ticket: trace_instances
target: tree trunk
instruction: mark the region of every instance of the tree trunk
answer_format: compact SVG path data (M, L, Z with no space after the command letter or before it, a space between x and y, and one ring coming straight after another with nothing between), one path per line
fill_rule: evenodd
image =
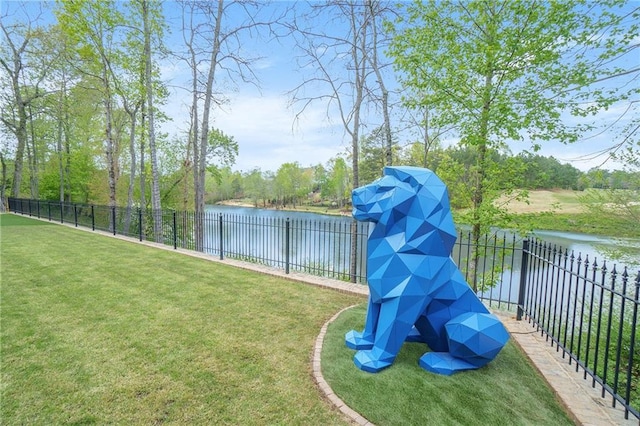
M216 19L213 37L213 44L206 84L200 135L197 171L197 186L195 193L196 232L196 250L202 251L204 244L204 226L203 222L204 206L206 167L210 114L213 95L213 87L217 65L218 55L220 51L220 36L223 11L223 0L218 0L218 4L216 12Z
M481 226L483 222L481 215L482 204L484 200L485 182L487 167L486 161L488 142L488 130L489 116L491 105L491 95L493 87L493 68L489 65L487 74L485 76L485 84L483 98L483 105L480 119L479 138L476 142L478 153L476 183L472 198L473 205L472 226L472 256L470 264L471 274L473 280L472 287L475 293L478 291L478 269L480 258L480 248L479 244L481 236L482 230ZM490 57L489 64L492 65Z
M145 138L141 136L140 141L140 177L139 181L140 185L140 207L144 209L146 208L146 175L145 152ZM144 133L146 126L146 109L144 101L141 106L141 124L142 132Z
M360 118L360 112L363 100L363 94L365 82L366 68L365 51L366 53L366 26L361 28L362 32L358 31L355 20L356 18L354 11L351 16L354 39L352 50L352 55L356 71L355 76L355 95L353 121L353 129L351 133L352 153L353 183L353 189L359 187L359 140ZM357 234L357 222L353 218L351 226L350 268L350 281L354 284L357 280L358 241ZM357 34L361 34L360 46L358 46Z
M149 131L149 143L152 177L152 183L151 200L153 220L154 238L155 242L163 242L162 217L159 183L159 174L157 158L155 134L155 115L153 97L152 65L151 58L151 30L149 24L149 7L148 0L142 0L144 35L145 76L145 86L147 98L148 119Z
M39 199L39 171L38 152L33 119L33 113L30 103L28 107L29 111L29 114L28 118L29 122L30 136L27 147L28 155L29 173L30 191L31 199Z
M62 100L64 89L60 92L60 97L58 105L59 109L58 112L57 135L56 145L58 157L59 188L59 201L64 203L65 191L65 174L63 148L63 132L62 109Z
M379 2L367 1L367 10L370 12L368 18L365 18L365 23L369 18L371 20L372 38L371 56L367 56L375 74L378 85L381 91L382 97L381 101L382 105L383 121L383 131L385 143L385 165L389 166L393 165L393 140L391 132L391 128L388 99L389 93L384 82L378 61L377 48L378 50L378 31L376 18L379 14L377 7L379 7Z
M14 164L14 170L12 184L11 196L16 198L20 196L20 189L22 180L23 166L23 162L25 147L27 143L27 130L26 126L27 116L25 106L22 101L21 96L17 95L16 99L18 111L18 122L15 129L15 134L17 141L16 154Z
M1 168L0 183L0 212L5 213L7 204L6 201L6 169L7 169L5 161L4 156L0 150L0 164Z
M129 145L130 161L130 172L127 197L127 203L124 224L124 233L128 234L130 229L132 209L134 200L133 200L136 175L136 151L135 142L137 118L137 112L138 106L133 111L128 110L131 122L130 125ZM138 225L142 227L142 224Z
M115 208L117 204L117 180L114 148L113 133L112 127L113 113L112 97L106 70L103 76L105 87L105 141L104 141L107 164L109 195L109 207ZM111 227L109 231L113 231Z

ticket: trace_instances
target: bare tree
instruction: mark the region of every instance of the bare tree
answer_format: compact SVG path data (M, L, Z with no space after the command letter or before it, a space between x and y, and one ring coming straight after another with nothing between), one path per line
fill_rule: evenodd
M370 66L376 78L377 88L380 92L380 98L379 102L383 118L383 123L382 127L386 144L385 149L386 165L393 165L393 150L394 140L392 134L392 130L390 114L391 109L390 102L390 92L385 81L382 70L392 64L389 60L385 63L381 62L379 51L388 46L388 40L380 39L381 27L386 15L390 15L393 13L391 9L387 8L379 1L371 0L366 0L365 5L369 10L369 18L371 22L371 46L367 57Z
M296 110L297 119L314 103L326 104L328 119L336 111L345 133L349 137L353 175L353 188L359 187L359 143L365 124L371 124L371 115L367 116L368 108L380 99L388 152L387 164L391 164L391 149L392 143L389 107L389 94L382 73L382 66L377 50L378 37L384 9L378 1L333 1L319 5L314 3L308 12L303 14L289 25L290 32L296 37L296 44L301 53L299 63L301 69L314 70L314 74L305 77L304 81L290 91L291 104ZM356 282L357 253L356 222L352 225L350 280ZM377 91L381 92L380 98L372 95ZM363 122L364 117L369 118L368 123Z
M191 87L192 101L190 109L189 140L191 147L187 152L193 154L193 161L187 161L193 171L194 193L194 205L196 217L195 241L197 250L202 250L204 238L203 227L201 221L205 206L205 185L208 163L212 154L211 146L212 112L214 105L220 106L224 101L221 95L223 87L219 81L220 75L228 77L231 82L239 80L256 84L258 80L252 65L259 57L248 56L243 41L256 36L263 30L270 31L275 19L260 20L262 5L256 1L228 1L219 0L215 2L182 1L183 18L182 31L186 52L178 52L180 59L187 63L191 71Z

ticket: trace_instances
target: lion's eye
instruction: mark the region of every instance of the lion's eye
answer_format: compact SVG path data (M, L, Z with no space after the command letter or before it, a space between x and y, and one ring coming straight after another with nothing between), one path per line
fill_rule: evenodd
M395 187L391 186L381 186L376 189L377 194L378 193L382 193L390 191Z

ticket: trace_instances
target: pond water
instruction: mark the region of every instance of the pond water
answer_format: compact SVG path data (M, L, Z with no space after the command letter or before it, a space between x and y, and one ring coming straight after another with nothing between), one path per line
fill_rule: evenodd
M594 235L568 232L538 230L533 234L539 239L547 243L574 253L576 257L580 254L584 260L588 256L590 261L596 260L600 262L604 259L611 259L617 255L623 255L621 259L609 261L622 266L628 266L631 270L635 270L639 267L640 261L636 256L640 250L640 239L627 239L611 238ZM215 205L208 205L205 209L209 212L215 212L253 217L286 218L304 220L329 220L347 223L351 222L351 217L328 215L298 211L289 211L243 207ZM629 254L624 256L626 250L634 250Z

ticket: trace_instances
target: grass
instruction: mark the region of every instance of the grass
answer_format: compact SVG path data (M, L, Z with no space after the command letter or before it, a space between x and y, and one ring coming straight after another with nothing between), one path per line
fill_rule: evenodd
M0 215L0 260L2 269L0 351L1 398L0 413L2 424L347 424L343 417L323 399L311 376L310 357L316 336L324 322L344 306L363 302L362 298L292 282L166 251L14 215ZM483 370L445 378L426 373L416 365L423 348L407 343L394 367L376 375L359 372L352 364L353 353L343 345L344 331L361 326L365 311L361 308L347 311L330 327L323 354L323 370L334 389L349 405L377 424L508 424L565 424L569 422L547 387L512 345Z
M425 351L427 346L416 343L406 343L392 367L375 374L362 372L354 367L352 359L355 352L344 346L344 334L351 329L362 329L366 309L363 304L341 314L328 328L322 354L322 365L323 375L334 391L345 403L375 424L388 425L422 424L445 425L489 424L510 425L568 425L573 424L544 381L533 367L523 360L523 355L513 343L509 342L496 359L482 369L456 374L449 377L427 373L419 367L418 360Z
M551 230L556 231L581 233L605 236L616 238L640 238L640 227L631 221L622 219L605 214L599 215L595 215L588 213L575 213L571 214L565 213L531 213L519 215L523 220L527 220L534 224L535 229Z
M315 339L323 323L338 310L363 298L311 287L173 253L11 215L0 217L2 276L1 303L1 416L3 424L346 424L340 414L321 398L311 376L310 358Z

